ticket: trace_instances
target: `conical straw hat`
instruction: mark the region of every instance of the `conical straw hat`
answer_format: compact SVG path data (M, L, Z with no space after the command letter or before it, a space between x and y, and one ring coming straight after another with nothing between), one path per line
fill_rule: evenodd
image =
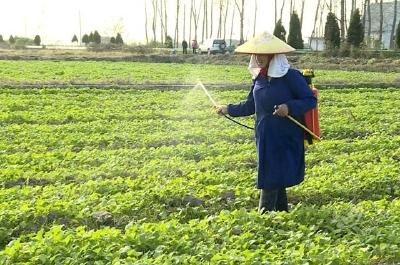
M281 40L275 36L267 32L263 32L258 34L252 39L246 42L235 49L235 52L239 53L254 54L277 54L288 53L296 50L295 49Z

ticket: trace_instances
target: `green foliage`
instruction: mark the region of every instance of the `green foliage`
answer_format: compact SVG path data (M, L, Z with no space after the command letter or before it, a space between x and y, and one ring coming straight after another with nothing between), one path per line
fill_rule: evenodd
M15 44L15 40L13 36L11 34L9 38L9 43L11 44Z
M78 38L77 37L75 33L71 41L72 43L77 42L78 42Z
M400 20L397 26L395 40L395 42L398 50L400 47Z
M124 43L122 37L120 33L117 33L117 35L115 39L115 43L121 45L125 44Z
M173 41L171 37L172 36L167 35L169 36L166 36L165 40L164 45L166 48L173 48Z
M90 32L89 37L89 43L94 42L94 36L93 32Z
M41 43L41 39L39 35L36 35L34 39L34 42L36 46L39 46Z
M293 12L291 15L290 22L288 40L288 44L294 48L297 49L303 49L304 47L302 36L300 21L298 16L296 12Z
M400 259L399 181L400 141L398 119L399 89L365 89L321 90L319 101L323 141L309 148L306 153L307 175L305 182L288 190L291 212L260 215L256 212L258 194L253 183L257 168L253 131L243 129L211 112L211 104L200 88L176 91L127 89L70 89L0 89L0 143L1 149L0 172L2 187L0 191L0 264L7 264L286 264L371 264L396 264ZM132 62L122 64L89 62L74 73L80 76L103 74L109 78ZM237 102L246 97L248 90L215 90L209 90L218 103ZM64 64L54 62L49 66L58 70L48 75L58 79L61 68L67 76L78 63ZM338 71L334 75L346 79L369 74ZM150 64L146 70L153 76L159 75L163 64ZM96 64L99 68L110 67L100 73L95 72ZM323 79L332 72L317 72ZM171 64L166 64L164 70L171 74ZM220 66L209 71L220 72L225 68ZM255 120L248 118L242 122L252 124ZM146 67L136 63L131 69Z
M85 35L82 37L82 43L85 43L83 44L88 45L90 41L89 36L87 34L83 34Z
M112 44L116 44L116 38L115 37L111 37L110 40L111 45Z
M101 43L101 37L97 30L96 30L93 35L93 41L94 43L99 44Z
M348 29L347 42L353 47L359 48L364 38L364 28L362 24L361 17L359 10L360 9L356 9L354 13L352 15L350 20L350 24Z
M274 35L283 41L286 42L286 31L282 23L281 19L279 19L276 24L275 27L273 34Z
M4 42L3 36L0 34L0 43Z
M4 84L11 82L22 83L26 82L31 83L72 83L76 82L81 83L99 84L108 83L118 84L131 83L145 83L190 84L196 83L198 79L202 80L205 84L224 84L227 82L221 79L221 74L225 76L230 83L235 84L247 84L249 79L249 75L246 68L240 65L211 65L189 64L154 63L132 62L88 61L75 62L65 61L58 62L50 61L19 61L0 60L0 69L7 69L7 71L3 71L0 76L0 82ZM398 77L398 73L394 72L390 67L390 71L386 73L363 71L329 70L319 70L315 80L317 82L332 83L347 83L355 85L359 82L364 83L374 80L379 80L387 82L394 82ZM144 53L149 52L144 48ZM27 69L23 72L19 69ZM175 67L173 72L171 66ZM61 75L60 68L63 71ZM85 69L91 69L89 72Z
M335 14L331 12L329 12L327 16L327 18L325 26L325 32L324 36L326 49L329 50L334 50L340 48L340 32L338 23Z

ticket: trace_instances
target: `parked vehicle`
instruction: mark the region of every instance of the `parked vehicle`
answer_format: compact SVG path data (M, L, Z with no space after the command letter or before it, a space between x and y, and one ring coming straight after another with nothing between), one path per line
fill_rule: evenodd
M223 54L227 51L226 50L227 45L224 39L208 39L199 45L198 52L201 53L206 53L215 54L219 53Z

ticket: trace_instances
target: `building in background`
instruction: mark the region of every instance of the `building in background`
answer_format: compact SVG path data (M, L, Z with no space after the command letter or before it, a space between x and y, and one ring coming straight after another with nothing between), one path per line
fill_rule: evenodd
M371 19L371 32L369 44L369 48L377 48L390 49L390 37L392 30L393 25L394 9L394 2L383 2L383 14L382 37L382 43L379 43L380 14L380 3L371 3L370 7ZM368 41L368 30L369 20L368 13L366 12L364 33L365 31L364 39ZM394 35L396 32L396 28L400 20L400 1L398 1L397 14L395 26Z

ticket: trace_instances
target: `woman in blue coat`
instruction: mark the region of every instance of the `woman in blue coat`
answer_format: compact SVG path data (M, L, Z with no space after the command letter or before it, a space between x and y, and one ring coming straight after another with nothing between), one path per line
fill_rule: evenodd
M285 188L300 184L304 179L305 168L304 155L304 130L290 120L285 116L290 115L297 120L301 120L304 113L316 106L317 101L302 75L297 70L291 69L286 58L283 54L294 50L293 48L269 33L265 32L239 47L236 52L251 54L249 70L253 77L253 83L246 100L238 104L220 105L214 106L218 114L228 114L233 117L256 115L255 133L258 162L258 178L257 185L260 190L259 212L263 213L267 211L288 211L288 203Z

